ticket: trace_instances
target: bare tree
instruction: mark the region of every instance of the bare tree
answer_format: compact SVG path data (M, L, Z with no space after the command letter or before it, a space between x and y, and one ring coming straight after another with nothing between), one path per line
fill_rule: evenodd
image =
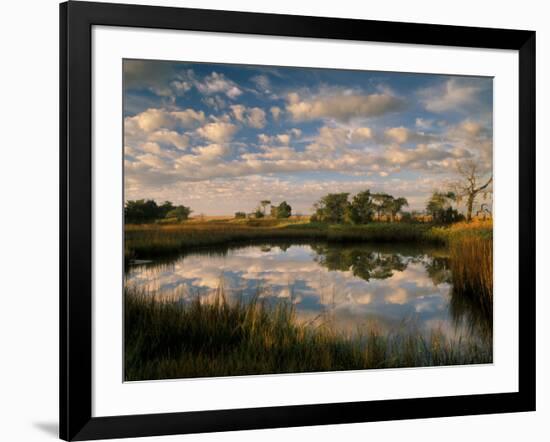
M460 180L452 185L457 197L457 202L461 202L463 198L466 200L466 207L467 211L466 218L469 223L472 218L472 212L476 197L481 193L485 195L492 192L492 188L488 187L492 184L493 178L492 176L485 181L487 174L480 171L478 164L470 160L457 164L457 171L460 176Z

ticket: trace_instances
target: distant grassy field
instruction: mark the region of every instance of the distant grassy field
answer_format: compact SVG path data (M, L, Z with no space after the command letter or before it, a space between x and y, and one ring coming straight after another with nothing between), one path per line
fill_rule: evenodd
M329 326L310 326L297 322L293 304L282 302L272 306L261 301L259 296L249 302L227 303L223 290L219 290L213 302L205 303L198 298L193 302L185 304L176 300L164 300L159 296L127 287L125 291L125 380L130 381L177 378L326 371L487 363L493 362L491 340L484 341L464 339L452 342L435 329L428 338L412 328L404 328L388 334L382 334L375 325L359 330L355 336L346 336L335 331Z
M468 235L492 239L492 221L456 224L449 227L435 227L429 224L419 223L395 223L375 222L364 225L332 225L309 222L306 217L285 220L269 219L208 219L201 221L195 219L178 224L125 225L125 255L127 259L142 259L187 251L198 247L224 244L242 241L287 239L292 240L312 240L317 239L331 241L407 242L432 242L448 244Z

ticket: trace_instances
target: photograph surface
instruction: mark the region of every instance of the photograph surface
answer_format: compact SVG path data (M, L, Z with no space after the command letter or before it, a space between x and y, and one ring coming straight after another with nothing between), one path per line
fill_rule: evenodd
M493 78L430 74L127 59L123 61L124 177L124 377L125 381L477 364L493 363Z

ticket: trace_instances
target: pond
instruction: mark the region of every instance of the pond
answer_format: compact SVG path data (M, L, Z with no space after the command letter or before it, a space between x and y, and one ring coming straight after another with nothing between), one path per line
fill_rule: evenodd
M346 335L353 335L364 326L374 324L382 331L389 332L410 327L426 335L435 329L453 340L466 336L486 336L491 327L490 320L478 304L454 295L446 248L405 245L341 244L316 242L305 244L293 243L253 244L207 249L181 255L169 260L145 262L128 267L126 274L126 284L154 291L161 297L176 298L185 303L199 297L206 303L222 292L228 301L245 300L257 296L269 303L290 302L294 304L297 319L312 326L327 325Z

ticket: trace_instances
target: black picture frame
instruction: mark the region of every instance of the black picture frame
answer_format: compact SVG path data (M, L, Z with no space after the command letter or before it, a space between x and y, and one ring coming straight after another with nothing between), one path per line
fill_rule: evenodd
M268 14L82 2L70 2L60 4L60 438L67 440L82 440L330 424L527 411L535 411L535 62L535 32L531 31L466 27ZM95 25L317 38L516 50L519 54L519 208L519 345L519 392L356 402L157 414L92 417L92 138L91 29Z

